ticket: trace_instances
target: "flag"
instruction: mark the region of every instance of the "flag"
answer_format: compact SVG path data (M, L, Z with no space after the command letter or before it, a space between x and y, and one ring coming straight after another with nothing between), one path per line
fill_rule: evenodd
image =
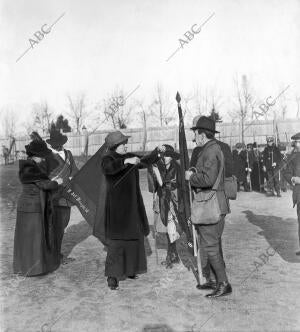
M100 148L74 176L64 189L62 195L73 204L76 205L84 218L93 229L93 235L99 239L105 245L105 212L106 190L106 181L105 176L102 170L101 164L104 153L105 154L107 147L105 142Z
M176 95L176 100L178 104L179 126L179 141L180 163L181 166L180 169L181 174L180 179L181 182L180 185L182 195L183 205L182 217L184 224L184 230L186 234L187 239L191 244L192 242L191 232L187 222L190 219L191 213L190 195L189 190L189 184L187 180L185 180L185 172L189 167L189 159L187 146L185 132L184 124L181 106L180 104L181 98L178 91Z

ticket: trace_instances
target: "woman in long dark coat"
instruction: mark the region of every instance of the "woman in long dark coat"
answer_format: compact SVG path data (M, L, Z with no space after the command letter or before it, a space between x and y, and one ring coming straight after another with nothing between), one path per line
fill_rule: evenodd
M14 242L14 248L13 267L14 273L21 274L27 276L34 276L44 274L56 270L60 264L60 259L57 240L55 233L55 229L51 197L51 191L58 189L58 184L62 181L50 181L46 173L46 167L44 159L51 152L44 141L40 140L35 140L25 147L28 158L27 160L20 160L19 169L19 177L22 184L22 191L17 204L17 215Z
M105 274L107 277L108 286L112 289L117 289L119 280L129 277L133 279L137 278L137 274L145 273L147 269L146 257L144 245L144 237L149 234L149 226L147 217L139 184L139 173L138 168L145 167L158 160L158 154L156 149L149 155L141 159L135 155L130 153L126 153L126 146L129 136L125 136L118 131L108 134L105 140L108 150L102 160L102 166L107 182L107 192L105 208L105 233L108 249L105 267Z

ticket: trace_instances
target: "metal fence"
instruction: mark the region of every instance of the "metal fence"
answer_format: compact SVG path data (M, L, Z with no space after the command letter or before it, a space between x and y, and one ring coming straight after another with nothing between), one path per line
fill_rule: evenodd
M155 127L147 128L147 134L146 151L150 151L158 145L165 143L178 148L178 126L171 127ZM266 140L266 136L274 135L276 131L276 127L273 121L257 121L245 123L244 130L244 139L246 144L256 141L259 144L265 144ZM227 143L232 147L238 142L242 140L242 132L240 123L217 123L217 129L221 134L217 134L217 138ZM280 142L287 142L293 134L300 131L300 119L277 120L277 126ZM85 150L87 137L83 134L67 133L68 141L65 145L65 148L71 150L74 156L79 156L83 154ZM128 142L128 151L142 151L144 133L141 127L136 129L131 129L121 130L125 134L131 136ZM93 155L104 142L105 138L109 130L94 132L88 136L88 154ZM30 137L16 137L15 146L11 153L10 160L21 159L26 158L25 151L25 145L30 142ZM193 139L194 137L193 133L190 129L186 129L186 135L188 148L191 149L194 147ZM2 145L10 148L11 138L0 139ZM1 159L1 163L5 162L2 154ZM42 137L45 139L49 137Z

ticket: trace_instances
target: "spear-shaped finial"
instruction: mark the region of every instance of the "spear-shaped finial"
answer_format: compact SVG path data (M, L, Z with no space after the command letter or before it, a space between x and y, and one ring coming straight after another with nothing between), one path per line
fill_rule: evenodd
M177 103L180 103L181 99L181 97L178 91L177 90L176 99Z

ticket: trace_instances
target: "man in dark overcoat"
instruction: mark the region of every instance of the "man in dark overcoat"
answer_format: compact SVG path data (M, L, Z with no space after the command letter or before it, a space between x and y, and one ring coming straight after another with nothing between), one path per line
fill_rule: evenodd
M281 197L280 192L279 174L280 172L280 165L282 158L281 154L278 148L274 143L274 138L272 137L267 137L267 145L263 153L263 168L264 172L267 172L268 181L268 185L270 192L272 196L275 196L274 188L276 192L278 197Z
M233 152L233 174L236 176L237 180L237 190L240 191L240 187L242 183L243 186L245 191L249 191L248 184L247 186L246 170L245 172L246 166L246 161L242 158L241 154L243 150L243 144L238 142L235 146L235 150Z
M298 229L299 245L300 247L300 132L291 137L294 142L294 149L292 153L289 157L286 163L286 167L284 171L284 176L289 183L293 186L293 204L294 208L297 204ZM300 250L295 254L300 256Z
M264 178L262 166L262 157L256 142L254 142L253 145L253 168L251 174L251 178L252 190L260 192L264 192Z
M60 131L54 130L50 132L50 138L45 141L51 146L52 153L46 160L48 170L49 178L54 181L58 178L62 178L63 182L62 187L66 187L70 179L77 173L78 169L76 165L72 154L70 150L66 150L63 146L68 140L67 136L60 133ZM71 203L63 197L61 191L56 193L54 201L53 200L55 214L56 230L59 240L59 250L61 250L64 232L69 223L71 211ZM61 253L61 259L63 259L63 255Z
M253 168L254 156L251 143L249 143L248 145L247 143L246 149L242 150L240 154L241 157L244 161L245 166L246 166L244 170L246 178L247 188L246 192L251 190L251 175Z
M230 212L229 203L224 191L224 169L222 177L216 193L221 214L219 220L214 224L207 225L199 223L195 225L200 240L201 256L201 261L203 274L207 281L204 285L199 285L198 289L213 289L212 293L205 295L209 298L214 298L226 295L231 293L232 289L226 274L224 260L221 253L220 244L223 231L225 218L226 214ZM192 187L195 192L202 191L211 190L217 179L221 165L221 161L224 157L220 147L214 139L215 131L215 122L211 119L202 115L197 122L196 126L191 128L195 134L195 141L198 146L202 146L203 150L199 153L195 167L196 171L186 171L186 180L190 181ZM216 275L217 286L212 281L211 276L210 265Z

